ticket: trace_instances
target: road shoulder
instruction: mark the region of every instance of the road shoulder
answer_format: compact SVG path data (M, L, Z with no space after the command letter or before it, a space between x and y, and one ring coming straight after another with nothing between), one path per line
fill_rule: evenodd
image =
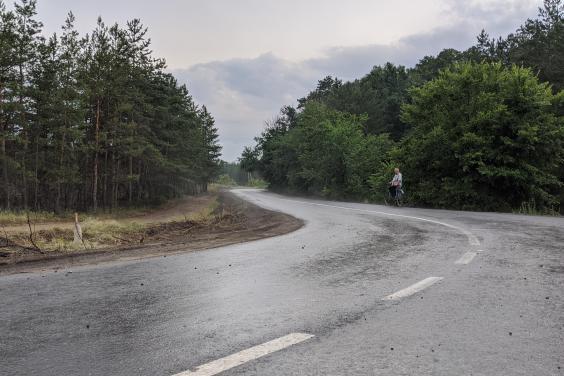
M180 222L171 222L159 225L161 229L156 236L147 238L139 242L122 244L115 247L99 249L89 249L72 253L58 252L35 253L31 252L23 253L9 259L0 259L0 275L35 272L47 269L61 269L73 266L97 264L109 262L135 260L151 257L165 257L169 255L193 251L198 251L277 236L292 232L302 227L304 222L290 215L265 209L244 200L229 192L220 192L219 197L219 204L216 210L216 218L207 225L193 226L185 225Z

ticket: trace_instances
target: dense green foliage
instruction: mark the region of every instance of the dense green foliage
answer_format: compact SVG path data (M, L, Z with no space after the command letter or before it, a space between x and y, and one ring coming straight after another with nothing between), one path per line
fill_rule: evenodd
M73 27L74 17L70 12L60 34L44 38L41 33L42 24L36 18L36 0L20 0L11 11L0 0L0 162L0 208L29 208L49 210L113 208L123 204L133 205L137 202L158 201L182 194L205 190L206 184L217 175L220 151L213 119L206 109L195 104L185 86L179 86L174 77L164 71L165 61L152 56L147 31L136 18L122 27L118 25L106 26L100 18L91 34L81 37Z
M399 140L406 130L405 125L399 118L401 104L405 101L410 83L408 72L405 67L389 63L382 67L376 67L367 75L361 79L343 84L340 80L327 77L319 82L317 89L304 98L299 100L299 107L303 108L308 101L316 101L321 102L333 109L340 111L359 115L364 114L369 115L364 124L364 130L368 133L375 134L388 133L394 140Z
M400 159L405 175L409 177L411 196L417 202L422 204L454 207L510 210L529 200L533 200L542 207L554 207L557 203L556 195L562 187L554 173L562 165L564 154L564 119L556 115L554 109L564 99L563 95L555 96L548 85L540 83L529 69L516 67L504 68L500 63L463 63L441 72L438 77L425 85L412 91L412 103L403 106L402 121L413 126L413 130L402 142Z
M239 162L230 162L221 161L220 166L220 176L214 181L218 184L223 185L234 185L259 188L268 188L268 183L261 178L256 166L250 166L244 163L249 160L244 161L242 157ZM252 163L256 162L255 156L250 156L252 159ZM247 147L246 152L252 151ZM246 155L245 150L242 155Z
M222 186L233 186L237 185L237 182L228 174L220 174L217 178L215 182L216 183Z
M220 170L219 175L216 181L219 184L225 184L221 181L232 181L235 183L232 185L245 185L249 179L249 172L242 169L239 163L220 161Z
M361 198L369 187L368 178L381 168L382 158L386 156L392 145L387 135L365 135L363 131L366 125L366 116L359 116L334 110L316 101L307 101L295 125L291 125L287 117L280 118L267 129L259 140L258 148L262 156L259 165L264 177L273 187L290 189L297 192L320 193L330 197L340 197L344 196Z
M280 116L265 128L254 148L247 148L241 158L243 168L260 172L272 188L343 198L383 200L395 166L402 168L407 196L411 203L428 206L486 210L516 210L526 204L542 211L551 211L559 207L563 198L564 164L564 91L564 6L562 0L546 0L537 20L528 20L513 34L493 41L484 31L479 35L477 44L464 52L446 48L436 56L425 56L413 69L389 64L375 68L363 78L346 83L329 76L320 81L316 89L298 101L298 108L283 107Z
M564 6L561 0L544 0L544 7L540 9L538 18L533 20L529 19L514 33L503 39L493 40L484 31L478 38L478 45L476 49L481 55L491 61L499 61L507 65L514 64L521 65L532 68L534 72L538 72L538 76L541 81L550 83L556 93L564 88Z

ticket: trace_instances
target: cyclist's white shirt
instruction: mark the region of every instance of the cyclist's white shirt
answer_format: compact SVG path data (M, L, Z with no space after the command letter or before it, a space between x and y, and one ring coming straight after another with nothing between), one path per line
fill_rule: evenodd
M401 187L402 183L402 174L400 173L396 174L395 174L392 180L392 185L397 185ZM393 184L396 183L397 181L397 184Z

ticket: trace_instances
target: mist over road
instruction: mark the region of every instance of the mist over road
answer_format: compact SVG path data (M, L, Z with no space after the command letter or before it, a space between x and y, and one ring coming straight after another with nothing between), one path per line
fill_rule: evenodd
M321 201L283 196L258 190L244 189L234 191L238 196L263 207L287 213L306 221L304 228L283 236L209 250L149 259L0 277L0 375L212 375L222 371L224 375L564 375L564 219L560 218L386 207L376 205Z

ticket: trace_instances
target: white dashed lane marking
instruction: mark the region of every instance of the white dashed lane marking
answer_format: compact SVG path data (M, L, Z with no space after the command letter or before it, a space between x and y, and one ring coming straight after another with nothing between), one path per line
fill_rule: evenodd
M216 375L222 372L267 355L307 340L315 336L307 333L293 333L233 354L220 359L209 362L198 367L193 371L188 370L172 376L209 376Z
M455 263L455 264L460 265L466 265L470 263L475 257L478 254L475 252L467 252L461 256Z
M381 300L396 300L410 296L438 282L444 278L441 277L429 277L425 279L414 284L410 286L385 297Z

